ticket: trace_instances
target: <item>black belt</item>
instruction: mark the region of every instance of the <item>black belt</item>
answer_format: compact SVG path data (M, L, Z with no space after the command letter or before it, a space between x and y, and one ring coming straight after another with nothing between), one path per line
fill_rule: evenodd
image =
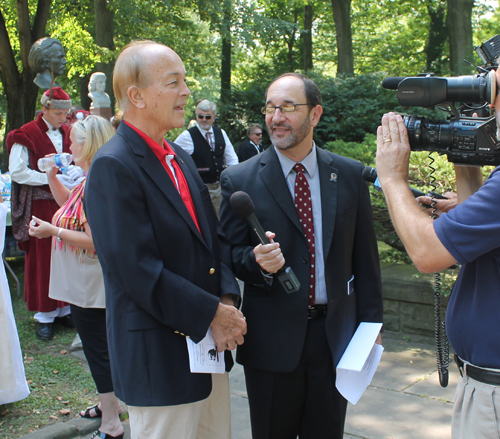
M482 383L496 386L500 386L500 370L496 371L481 368L464 362L455 354L455 361L459 369L461 376L467 375L471 378Z
M326 315L327 311L327 305L325 304L319 304L308 308L308 319L315 319Z

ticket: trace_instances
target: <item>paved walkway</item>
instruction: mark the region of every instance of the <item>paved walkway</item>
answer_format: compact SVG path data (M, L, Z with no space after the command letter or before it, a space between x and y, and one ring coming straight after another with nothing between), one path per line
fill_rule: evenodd
M356 405L348 407L344 439L448 439L452 436L450 427L455 388L459 376L455 364L450 364L450 382L447 388L440 387L436 370L435 349L431 340L417 336L385 333L383 337L384 351L379 367L368 389ZM232 439L251 439L248 405L242 366L236 365L230 373L232 420ZM91 421L83 419L76 419L69 422L55 424L25 436L28 439L87 439L99 425L99 421ZM128 422L124 422L126 432L125 439L130 439Z

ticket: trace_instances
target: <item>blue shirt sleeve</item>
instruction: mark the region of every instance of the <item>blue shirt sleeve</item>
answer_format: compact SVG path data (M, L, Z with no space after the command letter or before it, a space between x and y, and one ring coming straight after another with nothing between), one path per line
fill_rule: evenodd
M462 265L475 260L481 255L500 247L500 167L497 167L490 175L478 192L446 214L442 214L439 218L434 221L434 229L441 242L457 261Z

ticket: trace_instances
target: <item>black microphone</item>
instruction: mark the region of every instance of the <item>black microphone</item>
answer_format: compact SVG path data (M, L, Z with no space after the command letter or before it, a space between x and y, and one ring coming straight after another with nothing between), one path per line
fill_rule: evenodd
M373 183L376 189L382 192L382 188L379 182L376 169L372 167L366 166L362 174L363 178L367 181ZM427 193L425 193L409 186L409 188L415 198L422 196L427 196L432 197L438 199L447 199L447 197L437 193L430 191ZM426 204L421 204L425 207L432 207Z
M255 206L249 195L245 192L241 191L237 191L230 196L230 203L233 210L242 217L246 219L251 228L253 229L262 245L272 243L266 235L259 221L255 215ZM300 288L300 283L291 268L283 266L277 271L276 276L287 293L297 292Z
M395 90L397 90L399 85L406 77L387 77L383 79L382 83L382 87L386 89Z

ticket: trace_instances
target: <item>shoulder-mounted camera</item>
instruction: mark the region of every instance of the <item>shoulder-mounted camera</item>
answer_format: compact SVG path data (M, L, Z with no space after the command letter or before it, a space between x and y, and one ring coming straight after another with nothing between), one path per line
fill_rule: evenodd
M447 155L449 162L476 165L492 165L496 166L500 164L500 140L497 136L497 128L494 116L482 117L472 117L473 113L489 114L489 104L493 104L497 95L497 88L495 71L498 67L498 60L500 56L500 36L497 35L474 49L485 65L478 67L478 74L453 77L435 77L431 72L409 77L388 77L383 79L382 86L387 89L397 90L397 95L400 105L407 107L419 107L432 108L443 105L450 114L447 120L431 120L425 117L413 116L404 116L404 123L408 130L411 151L434 151Z

